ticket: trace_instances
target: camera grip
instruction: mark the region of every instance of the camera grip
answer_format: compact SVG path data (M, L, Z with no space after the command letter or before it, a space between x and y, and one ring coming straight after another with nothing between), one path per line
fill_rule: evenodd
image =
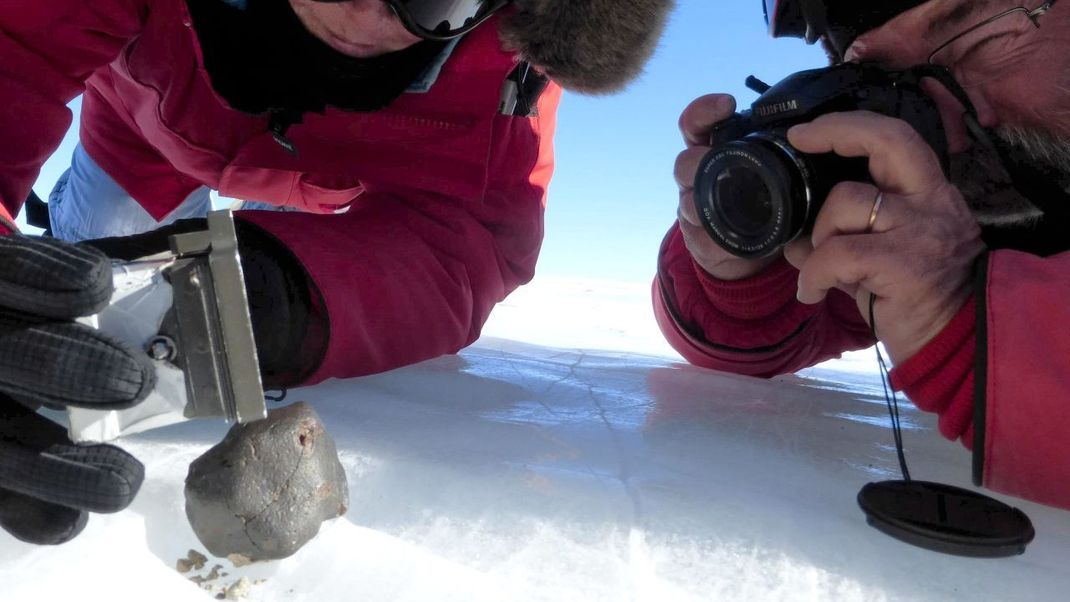
M728 118L716 124L711 130L709 138L709 146L714 147L743 137L752 130L748 117L738 112Z

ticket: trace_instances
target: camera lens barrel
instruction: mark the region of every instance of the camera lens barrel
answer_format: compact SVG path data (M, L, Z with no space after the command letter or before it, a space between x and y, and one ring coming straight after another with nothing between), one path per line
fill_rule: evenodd
M758 258L770 255L798 236L807 226L816 210L813 206L812 170L804 155L793 149L783 136L774 132L755 132L741 139L716 146L703 159L696 174L694 200L698 214L706 231L717 244L734 255L744 258Z

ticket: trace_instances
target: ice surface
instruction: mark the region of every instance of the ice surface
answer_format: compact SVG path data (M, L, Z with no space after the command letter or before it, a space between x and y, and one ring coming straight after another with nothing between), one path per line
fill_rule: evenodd
M311 401L336 440L350 481L351 510L290 559L236 568L226 560L210 559L201 577L217 562L228 575L213 582L223 587L246 575L253 582L248 599L269 601L400 600L652 600L1013 600L1064 600L1070 585L1070 513L1010 499L1031 516L1039 534L1024 556L1002 560L965 559L919 550L891 539L867 526L854 498L864 482L896 475L896 461L879 386L868 353L767 382L685 366L664 351L641 287L541 282L512 299L489 323L490 335L463 352L385 374L292 391L287 401ZM223 436L227 425L202 420L133 436L121 443L147 463L147 481L130 510L113 516L93 516L83 536L59 548L33 548L0 533L0 601L207 600L211 596L173 568L191 547L203 551L183 516L182 486L188 463ZM970 457L960 446L940 439L933 418L906 404L903 409L908 458L915 477L969 487Z

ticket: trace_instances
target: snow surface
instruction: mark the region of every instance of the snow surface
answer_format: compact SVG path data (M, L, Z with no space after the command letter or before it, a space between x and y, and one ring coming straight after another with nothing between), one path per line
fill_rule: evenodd
M191 549L203 550L186 522L182 489L188 463L221 438L227 425L208 421L181 424L126 439L121 443L147 464L147 480L128 512L94 517L79 539L58 548L31 548L0 532L0 601L205 601L244 575L252 582L247 599L268 601L757 600L1065 600L1070 586L1070 513L1014 500L1033 520L1038 536L1023 556L1000 560L965 559L920 550L890 539L865 524L854 495L866 481L896 476L895 456L871 351L767 382L685 366L664 342L650 315L647 285L538 279L499 307L478 343L461 353L384 374L291 391L287 401L311 401L336 440L350 481L351 507L346 516L326 524L318 537L289 559L237 568L225 559L209 559L206 568L183 576L174 566ZM969 454L938 436L933 419L907 404L903 409L908 458L916 477L969 487ZM206 576L217 563L226 574L201 588L187 577Z

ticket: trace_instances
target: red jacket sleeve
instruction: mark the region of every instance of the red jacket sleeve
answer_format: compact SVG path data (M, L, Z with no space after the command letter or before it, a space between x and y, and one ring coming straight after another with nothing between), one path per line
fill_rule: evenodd
M0 234L8 234L16 232L17 228L12 217L9 213L4 205L0 203Z
M893 385L905 392L922 409L941 412L940 428L945 437L958 438L973 451L974 482L998 491L1070 510L1070 454L1066 453L1070 434L1070 371L1066 370L1070 351L1070 305L1070 251L1047 258L1006 250L991 252L980 273L978 294L934 340L892 372Z
M546 192L553 167L552 138L560 89L552 83L539 99L536 117L496 116L488 156L488 178L481 198L465 199L405 190L386 190L370 186L350 212L338 216L271 212L240 212L239 216L260 226L290 247L306 269L327 313L329 328L325 354L307 384L331 377L350 377L384 371L459 350L476 339L492 308L514 289L532 278L542 239Z
M767 377L794 372L839 355L844 351L865 348L874 342L868 327L861 317L853 299L838 290L831 291L824 302L807 306L796 300L798 271L781 259L757 276L739 281L722 281L711 276L695 263L685 245L678 227L673 226L662 245L658 262L658 273L653 285L653 298L656 320L669 341L690 363L708 368L754 376Z
M115 59L127 41L140 31L147 5L145 0L48 0L4 0L0 6L0 141L0 203L10 216L17 214L46 159L54 152L71 123L71 114L65 105L83 91L85 80L97 69Z
M889 377L894 390L903 391L920 410L939 414L939 429L942 435L951 440L960 440L967 448L972 449L973 436L972 417L974 402L975 377L976 319L977 305L975 297L971 298L945 328L918 352L891 370Z

